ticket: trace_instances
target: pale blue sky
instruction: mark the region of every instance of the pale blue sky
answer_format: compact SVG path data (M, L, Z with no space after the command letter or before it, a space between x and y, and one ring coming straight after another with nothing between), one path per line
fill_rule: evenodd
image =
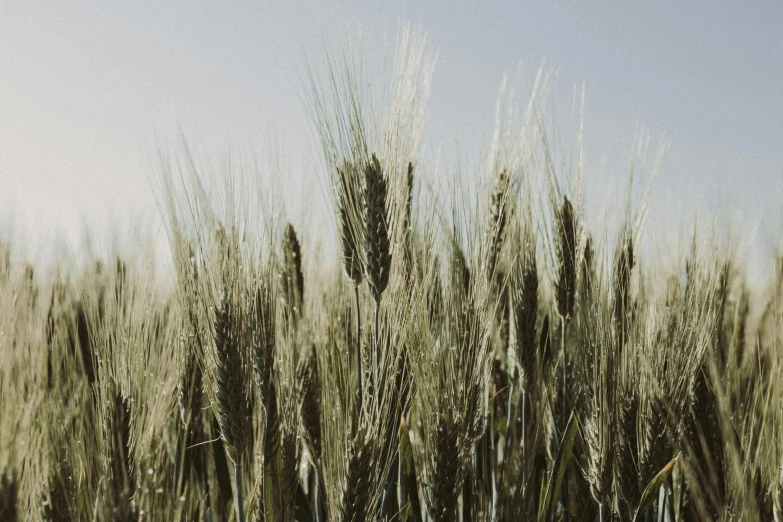
M636 127L642 127L656 140L665 135L669 143L652 208L675 226L694 198L705 211L737 209L752 223L762 208L779 226L783 199L783 4L776 2L414 2L307 0L299 2L135 2L118 7L108 2L8 2L0 6L0 213L4 229L12 213L18 226L34 235L60 234L77 237L84 223L104 227L108 216L147 215L154 210L148 159L155 153L155 136L175 138L180 127L188 138L210 150L251 146L260 151L282 146L295 173L282 184L291 207L296 189L304 185L317 196L319 188L300 168L315 151L299 96L304 56L320 57L323 41L333 41L347 24L359 24L368 33L394 29L401 14L422 27L438 55L427 113L425 145L432 149L455 141L476 152L491 134L497 91L504 73L512 75L522 61L534 71L543 60L560 71L555 106L569 113L574 84L586 83L585 137L588 181L600 187L623 172ZM765 227L759 237L767 253L777 239Z

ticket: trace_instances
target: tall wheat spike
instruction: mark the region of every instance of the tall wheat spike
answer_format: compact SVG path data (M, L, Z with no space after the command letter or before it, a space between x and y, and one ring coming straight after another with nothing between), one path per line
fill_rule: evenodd
M569 381L568 377L569 361L567 346L568 324L574 312L576 289L576 259L577 237L576 218L572 203L564 196L562 202L555 212L555 227L556 278L555 285L556 307L561 323L560 333L561 347L561 393L559 399L560 414L558 427L560 431L564 431L570 408ZM566 477L560 499L566 511L568 478Z
M282 252L283 256L280 275L282 288L282 296L285 301L288 312L289 319L295 326L298 319L301 315L304 304L304 277L302 269L302 260L301 247L294 227L289 223L285 229L282 241Z
M557 312L564 319L568 319L573 315L576 290L576 253L577 231L573 204L565 196L557 212L555 221L556 227L556 249L557 259L556 264L557 277L555 285Z
M339 219L343 266L346 275L354 286L354 302L356 318L356 332L354 343L356 348L357 404L356 411L361 413L363 409L363 375L361 349L361 316L359 292L358 286L362 283L364 269L363 258L363 245L364 231L362 227L364 219L362 204L363 196L361 179L358 171L354 165L346 161L337 171L337 198L336 203Z
M486 267L487 277L493 278L497 262L505 235L508 219L509 189L510 184L508 172L504 169L498 174L494 190L491 196L489 219L489 228L487 242L487 252Z
M365 252L364 263L369 292L375 304L374 317L374 387L376 395L380 393L381 389L381 380L380 370L382 358L379 339L379 326L380 304L382 295L388 285L391 267L390 235L387 202L387 182L377 157L373 154L370 160L365 167L365 177L364 198ZM376 396L376 415L380 399Z
M245 396L245 384L243 362L240 350L240 330L238 313L234 308L229 288L225 285L220 302L215 310L216 381L217 415L223 442L234 469L234 501L237 518L240 522L244 519L241 473L241 459L245 451L248 435L247 431L250 414L248 402Z
M390 236L387 203L387 182L377 157L373 154L370 160L365 167L365 182L364 195L365 251L364 262L369 291L372 298L376 304L380 303L381 297L388 284L391 266Z

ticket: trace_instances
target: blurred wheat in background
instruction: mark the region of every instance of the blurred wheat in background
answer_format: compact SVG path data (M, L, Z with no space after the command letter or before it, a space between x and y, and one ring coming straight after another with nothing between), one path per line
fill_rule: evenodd
M457 179L461 166L426 165L420 154L420 139L433 59L420 33L402 28L388 81L373 85L364 74L361 52L329 52L324 66L307 68L305 101L324 157L321 183L332 212L321 218L332 227L326 237L292 226L245 165L230 164L218 175L222 192L204 190L205 172L185 148L161 151L159 197L174 266L172 273L151 271L152 246L141 244L41 271L3 242L0 252L0 520L64 521L438 521L783 520L783 258L779 254L767 288L750 292L736 246L704 223L683 225L680 251L666 258L640 246L647 211L644 180L629 175L627 194L614 221L589 222L580 161L560 156L543 111L553 78L541 70L528 99L501 96L493 146L464 191ZM425 182L429 174L452 181L444 192ZM338 246L321 250L322 240Z

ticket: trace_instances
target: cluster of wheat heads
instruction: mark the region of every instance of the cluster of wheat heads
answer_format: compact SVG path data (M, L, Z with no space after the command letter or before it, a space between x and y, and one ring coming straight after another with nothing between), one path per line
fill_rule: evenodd
M502 131L492 148L486 194L468 202L479 210L473 220L453 202L451 217L429 198L419 176L418 140L430 66L420 41L400 39L387 104L371 105L355 64L332 59L327 81L315 81L311 107L323 146L338 249L334 264L322 260L303 231L264 211L267 201L244 202L229 176L225 207L219 209L198 182L197 167L186 156L163 175L163 200L174 263L173 282L162 285L150 271L150 258L130 251L71 270L62 265L43 275L0 243L0 520L346 521L783 520L783 268L780 257L767 294L751 294L736 256L710 239L689 238L692 247L668 263L638 254L643 211L624 212L622 222L590 229L579 183L562 183L552 152L528 106L520 135ZM178 197L177 180L185 180L185 196ZM617 229L609 240L600 230Z

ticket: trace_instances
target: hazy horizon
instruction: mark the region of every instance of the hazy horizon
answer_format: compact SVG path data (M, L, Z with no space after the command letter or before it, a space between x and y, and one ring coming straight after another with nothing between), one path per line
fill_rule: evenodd
M614 186L622 186L635 132L650 136L650 156L661 141L668 144L651 204L652 234L677 225L697 209L703 223L713 214L719 226L743 218L738 234L758 271L780 244L783 159L782 39L783 5L758 5L753 12L725 2L682 6L674 2L633 7L618 3L545 5L511 2L412 3L330 1L250 5L236 3L219 9L206 2L157 5L153 2L113 9L80 1L67 6L35 2L0 7L0 151L0 231L4 236L12 226L27 244L58 237L67 244L77 241L85 227L101 232L150 218L155 212L153 161L159 144L177 143L181 136L215 158L229 149L253 152L287 166L278 181L286 209L293 220L307 220L323 198L314 175L319 153L301 96L308 86L302 77L306 61L323 57L324 44L335 45L343 31L359 28L367 39L388 33L391 40L401 17L422 29L438 57L427 107L423 150L426 161L450 160L454 142L463 158L481 158L491 139L498 91L505 74L511 81L523 63L529 80L541 64L559 71L552 104L564 127L564 139L573 141L572 101L574 90L585 86L585 178L588 206L600 207Z

